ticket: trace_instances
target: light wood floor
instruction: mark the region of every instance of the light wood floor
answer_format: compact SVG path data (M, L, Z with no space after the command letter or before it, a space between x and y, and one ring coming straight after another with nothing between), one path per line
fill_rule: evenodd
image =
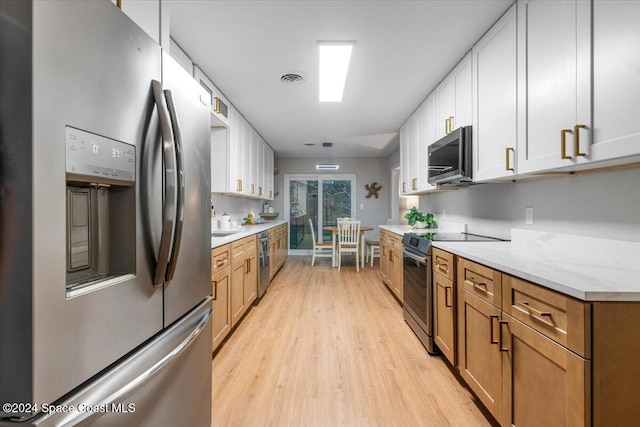
M213 359L213 426L491 426L478 408L471 394L461 385L441 358L430 356L403 320L401 307L381 282L377 262L374 268L366 267L357 274L353 261L346 260L341 272L331 268L329 258L316 259L316 266L310 268L310 256L290 256L259 305L254 306Z

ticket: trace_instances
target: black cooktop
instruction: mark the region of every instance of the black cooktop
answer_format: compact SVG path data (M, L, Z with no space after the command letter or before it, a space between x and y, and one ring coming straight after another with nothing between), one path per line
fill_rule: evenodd
M416 252L423 254L427 254L432 241L461 242L493 242L508 241L508 240L485 236L468 233L438 233L440 232L431 233L423 231L406 232L403 237L403 246Z

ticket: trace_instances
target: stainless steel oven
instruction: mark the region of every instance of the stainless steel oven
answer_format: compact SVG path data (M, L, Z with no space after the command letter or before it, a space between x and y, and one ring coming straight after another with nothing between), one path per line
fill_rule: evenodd
M430 241L408 233L403 236L403 305L404 319L420 340L429 353L437 353L438 351L434 344L432 331L433 317L431 262L431 250Z

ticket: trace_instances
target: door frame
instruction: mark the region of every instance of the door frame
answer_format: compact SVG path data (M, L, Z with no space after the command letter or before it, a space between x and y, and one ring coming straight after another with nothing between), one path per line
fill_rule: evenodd
M321 206L323 191L321 183L325 180L351 180L351 217L356 219L356 209L357 203L356 196L357 174L284 174L284 184L283 188L284 202L283 212L285 221L290 224L290 181L313 180L318 180L318 205ZM312 254L312 249L290 249L290 242L287 242L287 246L289 255L308 255ZM316 239L321 235L323 224L319 214L316 223Z

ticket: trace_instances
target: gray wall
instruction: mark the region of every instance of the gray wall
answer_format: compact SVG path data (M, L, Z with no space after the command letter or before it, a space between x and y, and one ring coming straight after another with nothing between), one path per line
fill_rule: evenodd
M340 165L340 169L334 172L340 174L356 174L356 217L362 221L362 225L371 226L376 226L380 224L386 224L389 212L390 198L390 170L387 166L387 158L342 158L337 161ZM276 158L276 164L279 169L279 174L275 176L275 190L280 194L272 201L276 212L280 212L280 219L284 219L284 174L319 174L317 173L330 174L334 171L317 171L315 167L316 163L326 163L327 158ZM378 193L379 198L372 197L366 198L368 192L365 188L365 184L369 184L376 182L383 187ZM367 238L377 238L378 232L377 226L374 231L365 233ZM360 204L364 206L360 210Z
M468 223L468 232L508 237L511 228L522 228L631 241L640 241L640 168L628 169L542 179L534 181L499 184L480 184L456 191L431 194L420 197L421 212L432 212L437 219ZM534 225L525 225L525 207L534 207Z

